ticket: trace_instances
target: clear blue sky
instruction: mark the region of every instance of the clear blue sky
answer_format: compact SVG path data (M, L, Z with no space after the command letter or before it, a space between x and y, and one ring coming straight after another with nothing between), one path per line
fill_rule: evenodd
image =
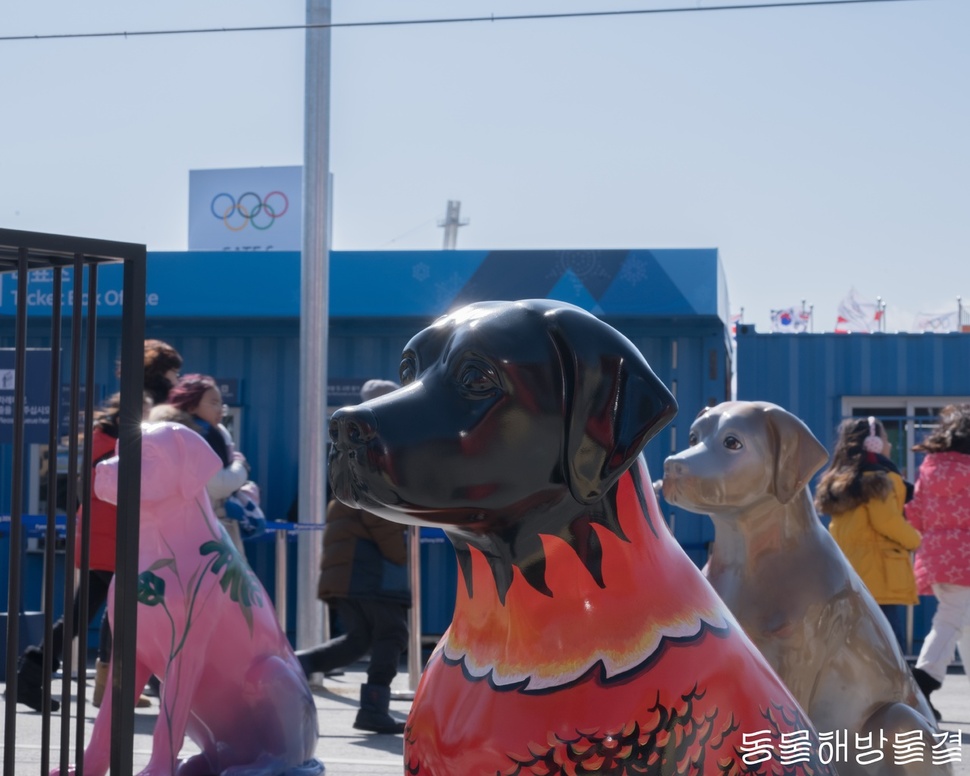
M337 249L433 249L441 246L445 201L458 198L471 224L459 231L458 248L718 247L726 270L732 310L766 331L771 308L813 304L816 330L832 330L839 300L854 286L865 297L886 299L890 330L909 329L915 313L954 310L958 294L970 304L970 45L970 1L914 0L909 2L536 21L333 30L331 164L335 182L333 242ZM155 250L183 250L187 246L188 170L302 164L305 33L296 31L0 42L0 226L140 242ZM301 24L307 7L302 0L173 0L165 4L15 0L4 7L0 36ZM723 5L706 0L332 0L334 22Z

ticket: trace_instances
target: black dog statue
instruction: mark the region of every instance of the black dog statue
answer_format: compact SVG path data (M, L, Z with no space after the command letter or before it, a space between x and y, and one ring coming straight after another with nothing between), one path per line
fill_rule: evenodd
M667 774L690 773L826 774L816 735L791 695L745 636L714 591L673 539L660 513L640 450L676 414L676 402L636 349L623 335L580 308L547 300L474 303L445 316L414 337L403 352L399 391L335 413L331 422L330 480L337 498L398 522L442 527L455 545L460 571L454 620L430 659L419 685L405 731L405 771L412 776L456 776L460 774Z

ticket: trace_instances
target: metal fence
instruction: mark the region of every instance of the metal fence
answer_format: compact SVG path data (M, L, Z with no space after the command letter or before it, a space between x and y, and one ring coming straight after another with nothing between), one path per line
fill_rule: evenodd
M0 307L0 338L8 347L13 361L0 371L0 390L7 388L11 398L0 420L8 420L10 437L4 444L9 469L0 480L0 508L9 515L9 539L3 773L14 774L17 752L17 676L21 639L23 588L24 496L27 478L27 433L36 434L46 415L47 483L46 537L56 536L57 511L55 453L62 442L67 448L66 567L75 558L76 503L81 519L79 586L75 592L74 574L64 573L64 649L62 653L59 764L63 773L73 758L78 774L83 772L85 695L78 690L76 707L71 707L72 633L75 627L72 602L78 593L80 623L87 623L92 421L99 294L98 267L107 263L123 263L122 338L118 368L120 381L119 479L113 651L111 773L132 773L135 688L134 670L138 532L145 311L146 248L142 245L0 229L0 278L3 297ZM51 705L54 656L45 648L40 774L47 774L51 766ZM55 541L46 541L44 551L43 642L52 642ZM53 291L37 299L27 291L31 273L44 273ZM78 678L82 686L86 675L87 627L79 627ZM37 383L30 371L42 373L41 397L28 396L28 386Z

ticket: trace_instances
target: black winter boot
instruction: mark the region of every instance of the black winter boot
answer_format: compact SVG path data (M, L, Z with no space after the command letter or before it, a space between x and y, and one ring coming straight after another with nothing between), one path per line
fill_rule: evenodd
M384 734L402 734L404 730L404 723L396 721L388 712L390 697L390 687L372 684L363 684L360 690L360 709L357 715L353 726L355 729Z
M17 701L36 711L43 711L43 653L35 648L30 648L19 658L17 676ZM52 697L50 708L52 712L57 712L60 707L60 703Z
M913 667L912 672L917 684L924 695L935 717L937 722L942 721L942 715L933 705L930 699L930 693L941 688L942 684L922 669Z

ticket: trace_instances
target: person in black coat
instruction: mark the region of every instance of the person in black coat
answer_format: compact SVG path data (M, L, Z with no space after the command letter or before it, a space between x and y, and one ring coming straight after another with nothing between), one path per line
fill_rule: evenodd
M367 683L361 686L359 711L354 724L354 728L377 733L402 734L405 725L389 715L390 687L408 642L408 609L411 600L407 566L407 550L404 527L332 499L328 506L323 536L323 551L317 596L336 610L346 632L318 646L296 653L306 674L327 673L356 661L370 650L371 655L367 673ZM397 389L397 385L391 381L371 380L364 384L360 397L365 401Z

